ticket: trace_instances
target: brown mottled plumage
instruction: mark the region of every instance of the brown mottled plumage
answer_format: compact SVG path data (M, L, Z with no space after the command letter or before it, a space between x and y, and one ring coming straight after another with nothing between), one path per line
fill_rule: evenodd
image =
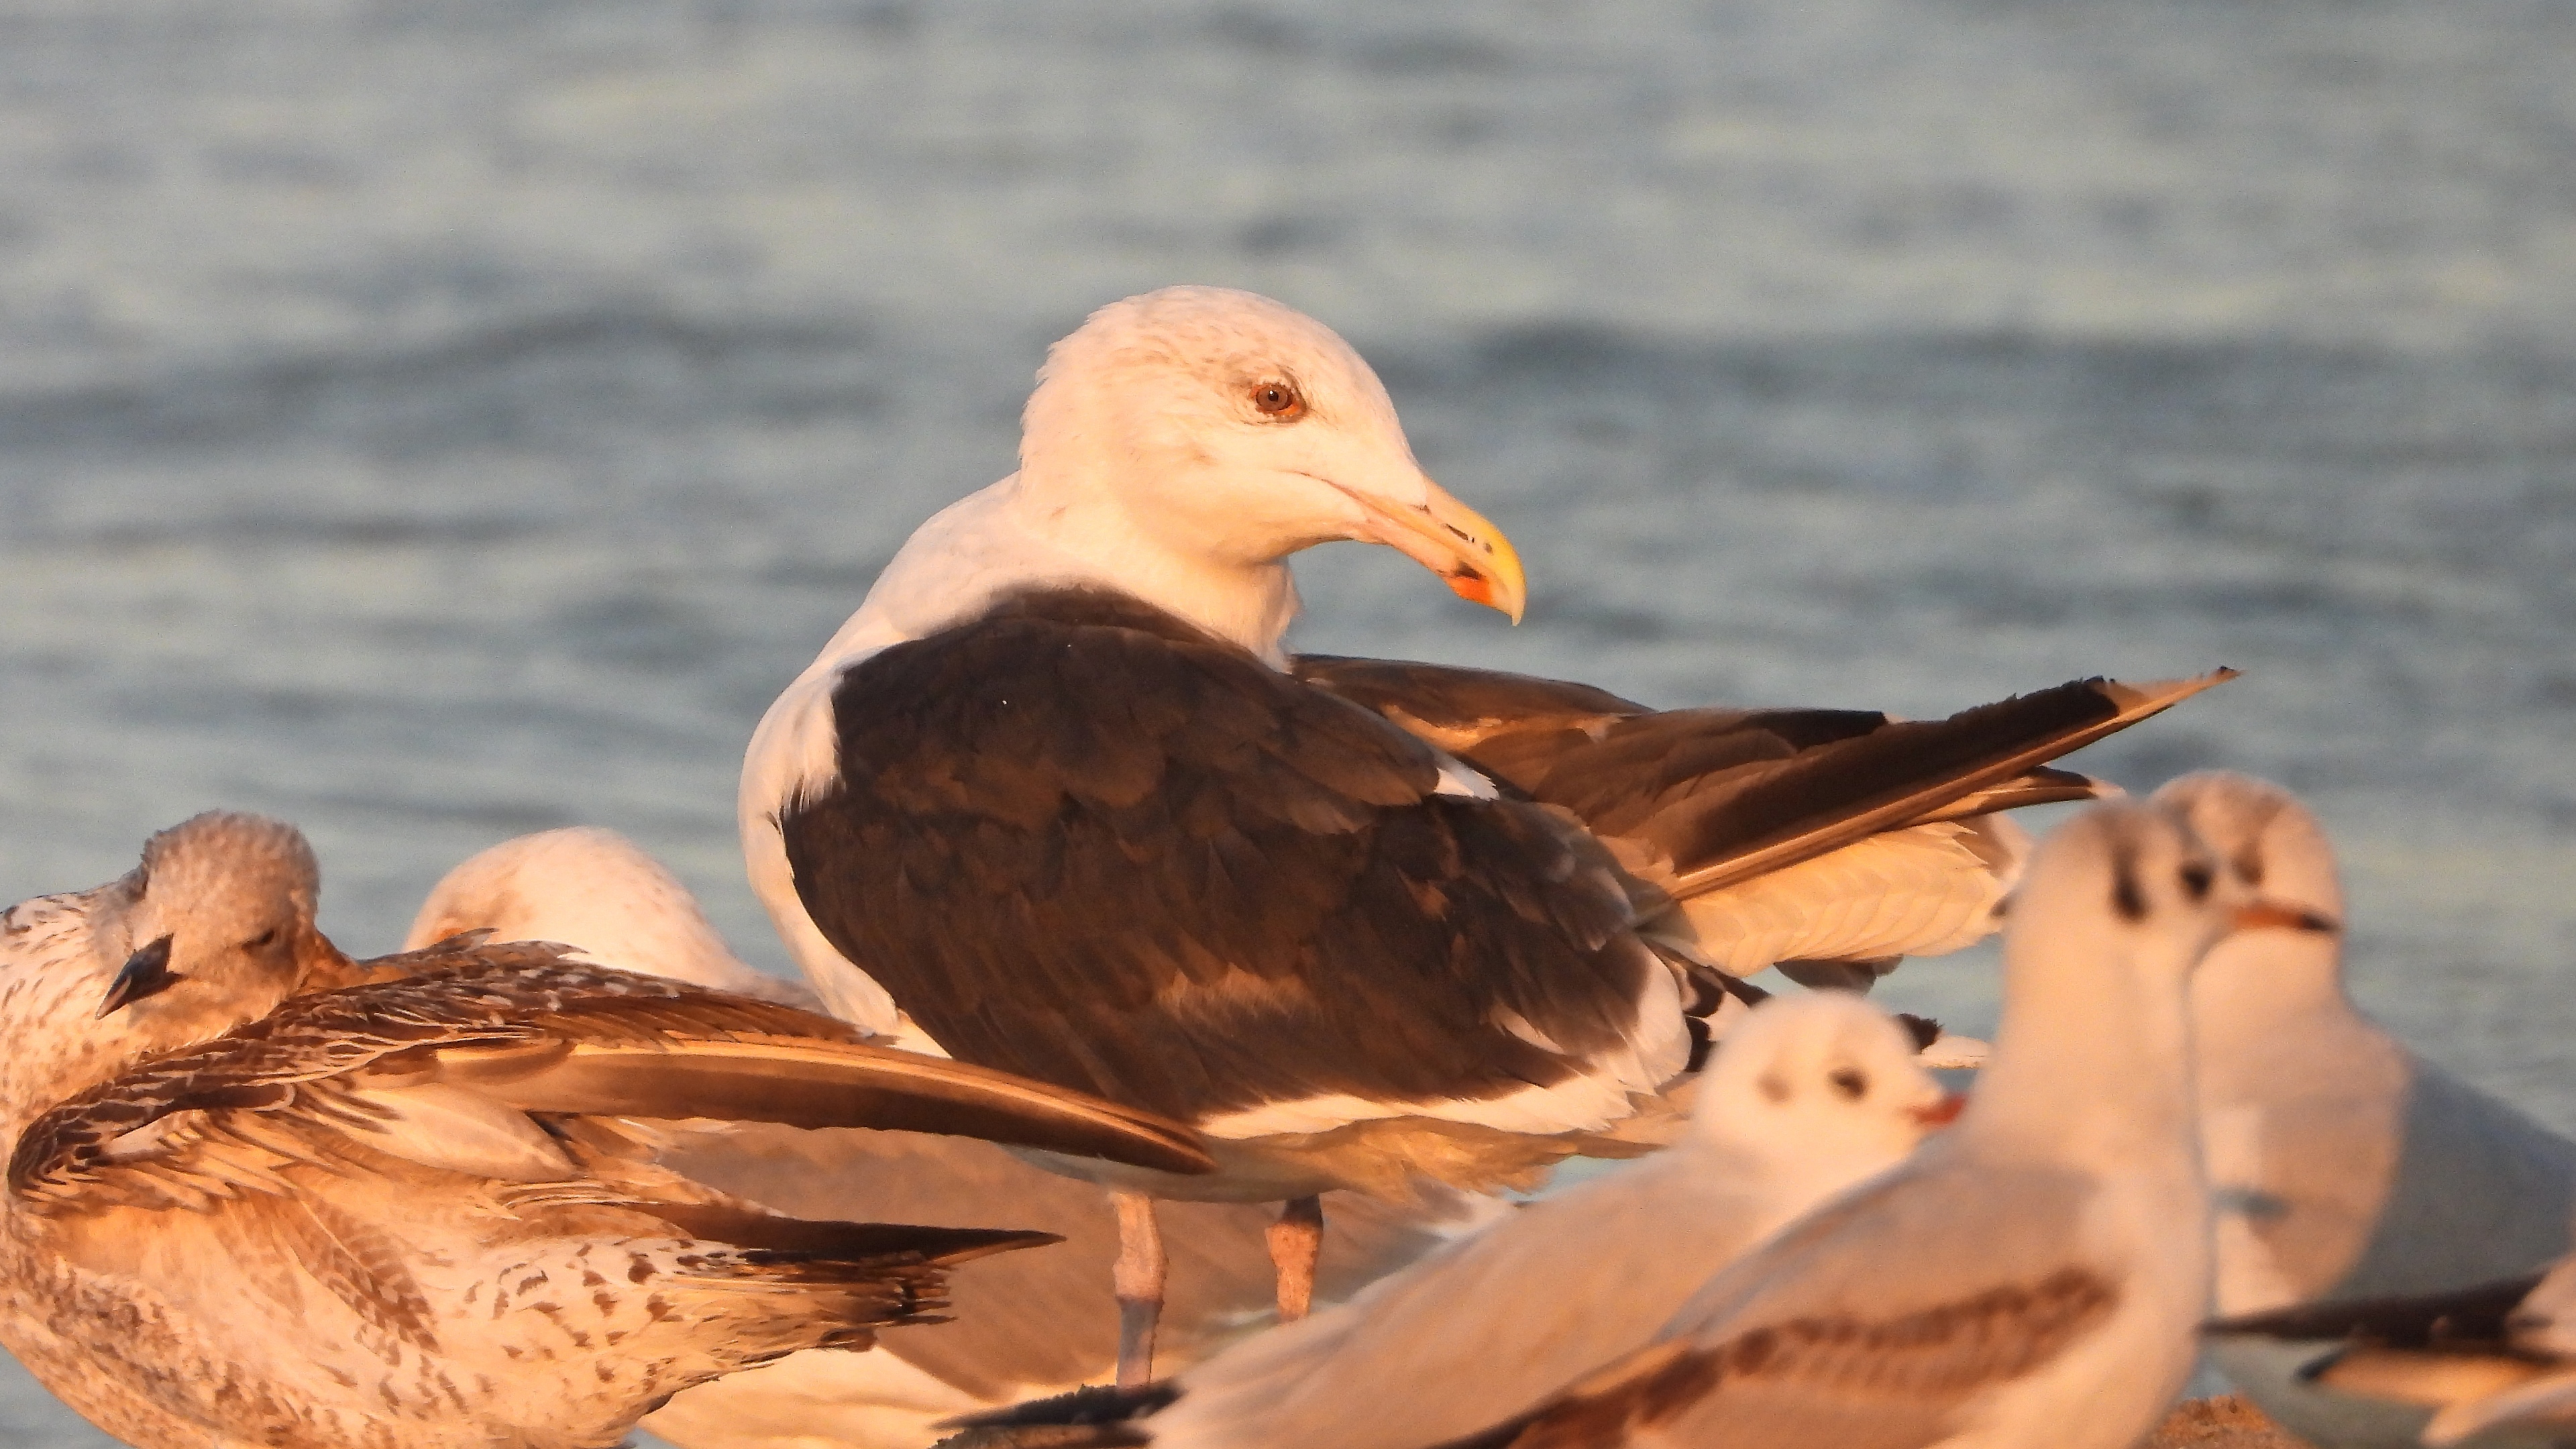
M103 1428L139 1446L606 1446L674 1390L809 1346L866 1347L876 1326L920 1322L939 1307L947 1264L1051 1240L1044 1233L806 1221L778 1216L660 1169L623 1116L731 1115L774 1122L964 1130L1059 1151L1104 1152L1180 1172L1205 1162L1182 1129L992 1072L864 1045L849 1026L782 1006L572 961L564 947L465 940L379 963L349 963L310 927L317 876L299 837L277 822L214 814L156 836L137 873L92 892L26 901L0 917L0 1125L15 1143L0 1220L0 1338L41 1380ZM362 983L295 994L308 979Z

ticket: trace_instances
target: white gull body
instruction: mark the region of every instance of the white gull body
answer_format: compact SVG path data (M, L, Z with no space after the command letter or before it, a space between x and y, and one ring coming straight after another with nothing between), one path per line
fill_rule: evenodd
M2300 1304L2413 1296L2463 1289L2533 1271L2568 1252L2576 1225L2576 1145L2421 1058L2354 1006L2344 985L2340 937L2262 931L2223 942L2203 964L2193 983L2204 1141L2218 1206L2216 1313L2231 1317ZM2170 782L2155 798L2184 813L2213 848L2258 880L2267 896L2340 918L2344 900L2331 847L2314 816L2283 788L2243 776L2210 771ZM2415 1441L2427 1412L2320 1390L2297 1375L2318 1350L2267 1338L2219 1336L2210 1356L2269 1415L2324 1449L2396 1449Z
M1929 1127L1957 1106L1916 1063L1912 1040L1884 1012L1846 993L1776 998L1756 1008L1729 1033L1703 1079L1687 1132L1654 1159L1536 1202L1475 1236L1372 1286L1349 1302L1231 1349L1177 1377L1178 1400L1140 1426L1157 1449L1252 1449L1329 1444L1345 1449L1405 1449L1458 1436L1528 1408L1557 1387L1643 1345L1705 1278L1818 1201L1898 1162Z
M1541 1409L1460 1444L1837 1446L1841 1449L2121 1449L2145 1433L2187 1378L2210 1279L2209 1217L2193 1108L2188 976L2199 957L2232 929L2320 921L2258 900L2176 817L2146 806L2097 805L2042 843L2006 926L2004 1013L1994 1056L1960 1122L1892 1171L1815 1210L1707 1284L1649 1348L1573 1387Z

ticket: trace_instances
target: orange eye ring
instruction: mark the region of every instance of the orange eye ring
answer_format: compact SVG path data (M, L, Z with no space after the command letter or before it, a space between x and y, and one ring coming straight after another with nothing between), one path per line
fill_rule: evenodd
M1253 383L1246 393L1256 412L1273 421L1293 421L1302 416L1306 409L1305 400L1293 383L1280 379L1269 379Z

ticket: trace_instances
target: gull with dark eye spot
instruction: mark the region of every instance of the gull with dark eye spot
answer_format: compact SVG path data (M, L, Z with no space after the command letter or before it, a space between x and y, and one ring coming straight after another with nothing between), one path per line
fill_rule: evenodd
M2196 898L2181 877L2207 850L2174 813L2118 801L2092 808L2042 843L2005 937L2005 1008L1993 1059L1961 1119L1896 1168L1815 1209L1705 1284L1650 1345L1574 1383L1529 1412L1449 1442L1449 1449L1615 1449L1700 1445L1831 1445L1839 1449L2119 1449L2141 1440L2188 1378L2210 1275L2209 1211L2192 1108L2189 983L2197 961L2219 942L2261 928L2279 908L2227 876ZM2126 921L2113 875L2132 878L2141 919Z
M1683 1138L1656 1158L1532 1203L1477 1236L1373 1285L1342 1306L1240 1344L1125 1402L1124 1421L1108 1427L1126 1444L1237 1449L1411 1449L1467 1433L1536 1405L1562 1384L1644 1347L1699 1286L1801 1212L1903 1160L1925 1133L1954 1116L1957 1103L1915 1063L1911 1039L1885 1012L1848 992L1776 997L1753 1009L1717 1048ZM1003 1443L1069 1411L1102 1418L1097 1395L1037 1404L982 1420Z
M2341 934L2317 929L2253 931L2223 943L2202 963L2193 983L2199 1105L2209 1172L2218 1198L2216 1311L2230 1319L2394 1298L2454 1294L2536 1271L2576 1248L2576 1144L2418 1055L2356 1007L2346 989ZM2242 775L2208 771L2172 781L2154 799L2185 814L2236 876L2261 881L2265 896L2319 924L2340 919L2346 907L2332 847L2316 817L2283 787ZM2321 1449L2366 1449L2412 1441L2433 1413L2427 1402L2378 1403L2310 1373L2333 1345L2270 1333L2221 1329L2210 1338L2212 1360L2270 1415Z
M751 882L793 957L835 1012L925 1049L1077 1088L1185 1120L1219 1143L1220 1171L1188 1183L1076 1166L1117 1195L1130 1250L1111 1284L1128 1335L1121 1380L1143 1380L1164 1277L1153 1204L1166 1200L1278 1201L1280 1311L1302 1313L1314 1271L1321 1192L1399 1193L1421 1172L1477 1192L1525 1183L1568 1154L1633 1154L1720 1030L1727 982L1775 965L1801 984L1863 989L1907 955L1955 951L1984 937L2028 845L2002 810L2097 795L2100 784L2047 763L2228 677L2134 685L2083 679L1923 722L1850 709L1653 709L1577 683L1396 661L1290 655L1294 555L1333 540L1388 546L1515 622L1528 599L1522 560L1500 528L1434 481L1415 456L1384 384L1354 348L1324 325L1266 297L1182 286L1111 303L1050 349L1024 413L1019 470L916 528L838 633L765 714L746 755L737 809Z

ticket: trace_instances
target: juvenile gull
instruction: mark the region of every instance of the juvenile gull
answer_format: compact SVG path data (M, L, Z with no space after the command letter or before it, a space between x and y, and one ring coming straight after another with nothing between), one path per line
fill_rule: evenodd
M1406 1449L1462 1435L1526 1410L1569 1381L1642 1347L1711 1274L1820 1200L1900 1161L1927 1128L1953 1116L1958 1106L1915 1062L1912 1038L1879 1009L1843 993L1778 998L1753 1011L1718 1048L1687 1134L1672 1149L1638 1166L1533 1203L1505 1222L1373 1286L1346 1304L1237 1346L1135 1397L1138 1416L1118 1436L1162 1448L1336 1445L1336 1449ZM1098 1419L1098 1404L1034 1404L988 1423L1039 1424L1072 1408Z
M2203 1133L2218 1211L2216 1312L2231 1316L2302 1304L2446 1293L2533 1272L2576 1247L2576 1145L2420 1058L2354 1007L2345 987L2339 938L2267 931L2225 941L2203 964L2193 983ZM2344 904L2331 846L2315 818L2286 789L2241 775L2207 771L2168 783L2155 798L2184 813L2207 842L2276 899L2340 918ZM2325 1449L2391 1449L2413 1443L2427 1416L2421 1408L2361 1403L2319 1387L2302 1374L2316 1350L2268 1335L2214 1334L2209 1349L2220 1368L2277 1421Z
M2188 976L2201 955L2230 931L2267 926L2327 929L2322 917L2259 898L2173 815L2150 806L2098 805L2041 844L2006 926L2004 1012L1995 1054L1961 1120L1896 1168L1814 1211L1708 1282L1649 1348L1570 1387L1542 1408L1459 1443L1483 1449L1709 1445L1905 1449L1936 1445L2004 1449L2121 1449L2147 1432L2187 1377L2210 1277L2209 1218L2193 1120Z
M2019 860L2018 836L1985 813L2094 790L2045 761L2171 704L2218 678L2140 687L2085 680L1926 723L1849 710L1653 711L1576 684L1372 661L1290 659L1280 641L1297 608L1288 557L1336 538L1385 543L1517 619L1524 578L1508 540L1422 473L1377 376L1329 329L1264 297L1180 287L1109 305L1053 348L1025 413L1020 472L950 507L915 531L845 626L766 714L747 753L739 812L752 883L808 979L840 1013L970 1060L1152 1109L1213 1138L1221 1171L1190 1183L1080 1167L1121 1193L1122 1378L1143 1376L1161 1275L1153 1197L1286 1201L1278 1242L1282 1314L1303 1311L1322 1190L1395 1188L1418 1171L1473 1189L1522 1180L1569 1153L1617 1149L1618 1126L1691 1065L1735 972L1792 958L1811 978L1863 983L1892 956L1974 940Z
M642 1426L688 1449L920 1449L941 1437L940 1420L1097 1381L1114 1367L1114 1329L1089 1312L1116 1252L1114 1214L1095 1188L1030 1166L991 1144L961 1137L848 1129L801 1131L758 1124L728 1124L721 1130L672 1134L658 1159L693 1178L791 1214L1034 1228L1065 1240L1041 1253L998 1255L960 1269L948 1283L953 1323L882 1329L876 1353L810 1350L685 1390ZM590 961L732 989L780 985L733 957L684 886L648 855L611 830L580 828L545 832L498 844L459 865L432 890L405 945L414 950L466 931L565 942ZM1263 1210L1248 1204L1171 1203L1163 1220L1174 1269L1164 1348L1166 1360L1183 1364L1269 1318L1272 1295ZM1337 1302L1368 1282L1510 1211L1500 1200L1422 1182L1408 1203L1330 1194L1320 1301Z
M972 1131L1058 1151L1101 1152L1185 1172L1196 1153L1184 1131L1136 1112L984 1071L856 1044L854 1030L827 1017L573 961L559 947L460 943L386 963L349 963L312 924L319 875L301 835L274 820L215 813L154 836L134 873L92 891L27 900L0 916L0 1127L14 1144L0 1208L0 1339L45 1384L106 1431L142 1449L183 1446L605 1446L677 1388L818 1344L865 1347L873 1330L936 1310L947 1264L1048 1240L1042 1233L808 1221L776 1215L653 1166L617 1118L693 1112L825 1125L869 1122ZM384 981L299 995L308 979Z

